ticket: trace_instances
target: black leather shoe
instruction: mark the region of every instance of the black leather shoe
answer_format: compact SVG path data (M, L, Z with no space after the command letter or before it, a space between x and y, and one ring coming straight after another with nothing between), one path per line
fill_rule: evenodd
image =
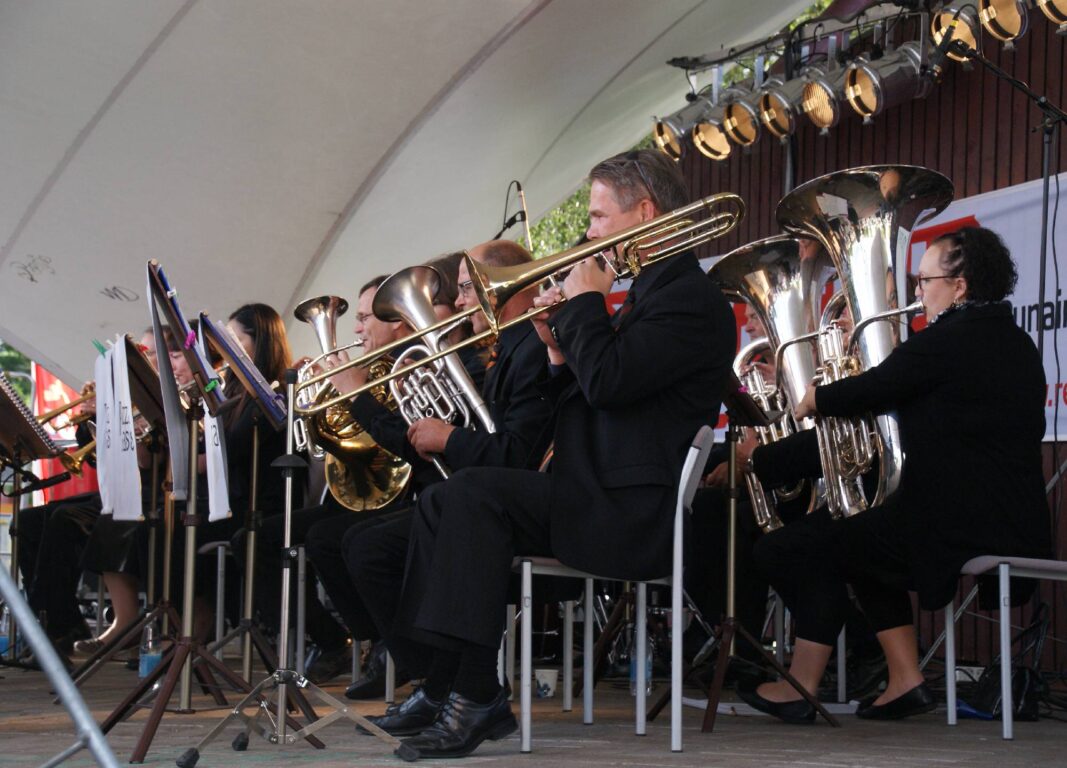
M909 691L882 705L874 705L875 697L861 703L856 712L856 716L863 719L882 720L893 720L930 712L936 708L937 704L935 697L927 684L923 682Z
M400 705L389 705L384 714L379 716L367 716L367 720L394 736L403 737L417 735L434 723L444 703L435 701L425 693L425 689L420 687Z
M455 692L450 694L433 724L416 736L404 740L394 753L409 763L424 758L457 758L471 754L485 739L496 740L504 738L517 730L518 726L503 690L489 703L484 705L477 704Z
M353 647L347 643L339 648L326 650L320 649L306 665L305 677L315 685L321 685L333 679L351 667Z
M816 712L814 706L804 699L786 702L774 702L763 697L754 689L739 689L738 694L741 699L759 711L772 715L787 723L794 724L811 724L815 722Z
M361 678L348 686L345 692L345 697L352 700L362 700L380 698L385 694L386 666L386 651L384 643L376 643L370 654ZM395 682L397 688L410 682L411 676L401 669L397 669L395 675Z

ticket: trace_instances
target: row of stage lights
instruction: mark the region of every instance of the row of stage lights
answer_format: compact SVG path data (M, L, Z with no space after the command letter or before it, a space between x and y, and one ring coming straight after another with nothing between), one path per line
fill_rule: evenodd
M726 160L735 144L745 148L758 140L762 125L772 136L784 140L795 131L800 117L805 115L824 133L839 122L845 103L861 116L866 124L885 110L914 98L926 97L934 80L924 75L921 43L910 41L876 59L856 58L843 68L805 66L797 78L785 82L772 76L754 90L739 86L726 87L717 103L702 90L689 105L665 118L655 120L653 135L657 147L673 158L680 159L687 136L702 155L714 160ZM941 42L947 28L956 22L952 38L977 51L982 27L1008 49L1028 31L1029 18L1026 0L980 0L977 10L973 5L947 5L931 16L931 36L935 47ZM1063 33L1067 32L1067 0L1036 0L1036 5ZM948 57L959 62L966 59L950 52Z

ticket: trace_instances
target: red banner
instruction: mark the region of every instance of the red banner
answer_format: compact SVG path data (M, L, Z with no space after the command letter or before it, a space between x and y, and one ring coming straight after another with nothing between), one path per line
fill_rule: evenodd
M32 368L35 384L34 411L39 415L74 401L80 395L41 366L34 364ZM68 481L44 490L45 501L53 501L84 493L98 491L96 472L87 462L82 464L82 475L74 476ZM78 409L73 409L52 421L48 428L54 432L54 437L63 440L74 440L76 428L69 424L71 417L75 415ZM60 474L66 470L58 459L48 459L39 463L38 474L42 477L49 477Z

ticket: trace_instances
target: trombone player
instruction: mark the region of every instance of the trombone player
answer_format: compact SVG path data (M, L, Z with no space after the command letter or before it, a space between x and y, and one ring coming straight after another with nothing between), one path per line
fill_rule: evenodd
M570 566L608 576L643 579L661 576L670 571L674 502L684 456L697 428L716 419L735 348L734 316L718 289L705 277L692 251L648 265L637 274L623 307L612 316L604 300L614 278L592 257L572 268L561 286L534 300L546 310L564 296L568 301L534 323L545 348L551 374L543 383L545 395L555 404L554 455L548 473L502 468L467 468L425 491L417 502L396 633L434 648L429 683L452 689L433 723L420 734L403 741L397 752L404 759L465 756L487 738L499 739L518 727L495 672L512 558L520 554L556 556ZM590 172L589 239L603 238L683 206L689 200L680 171L665 155L642 149L599 162Z

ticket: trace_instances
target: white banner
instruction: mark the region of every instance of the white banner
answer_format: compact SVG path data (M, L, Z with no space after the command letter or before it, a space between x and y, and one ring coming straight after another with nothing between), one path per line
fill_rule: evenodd
M1001 236L1012 255L1018 269L1018 282L1014 293L1010 298L1016 323L1030 334L1037 344L1039 330L1044 326L1043 352L1048 394L1046 400L1046 441L1067 436L1067 389L1064 385L1064 371L1057 371L1056 352L1067 366L1067 334L1059 331L1067 326L1067 300L1057 282L1057 272L1053 262L1056 251L1067 255L1067 227L1054 225L1052 217L1056 202L1057 179L1053 177L1050 188L1049 226L1044 307L1039 304L1042 181L1038 180L955 201L946 210L913 233L905 267L908 272L915 272L928 243L945 233L967 226L981 226L992 230ZM1067 187L1067 173L1059 175L1059 184ZM1061 215L1067 215L1067 206L1062 206Z

